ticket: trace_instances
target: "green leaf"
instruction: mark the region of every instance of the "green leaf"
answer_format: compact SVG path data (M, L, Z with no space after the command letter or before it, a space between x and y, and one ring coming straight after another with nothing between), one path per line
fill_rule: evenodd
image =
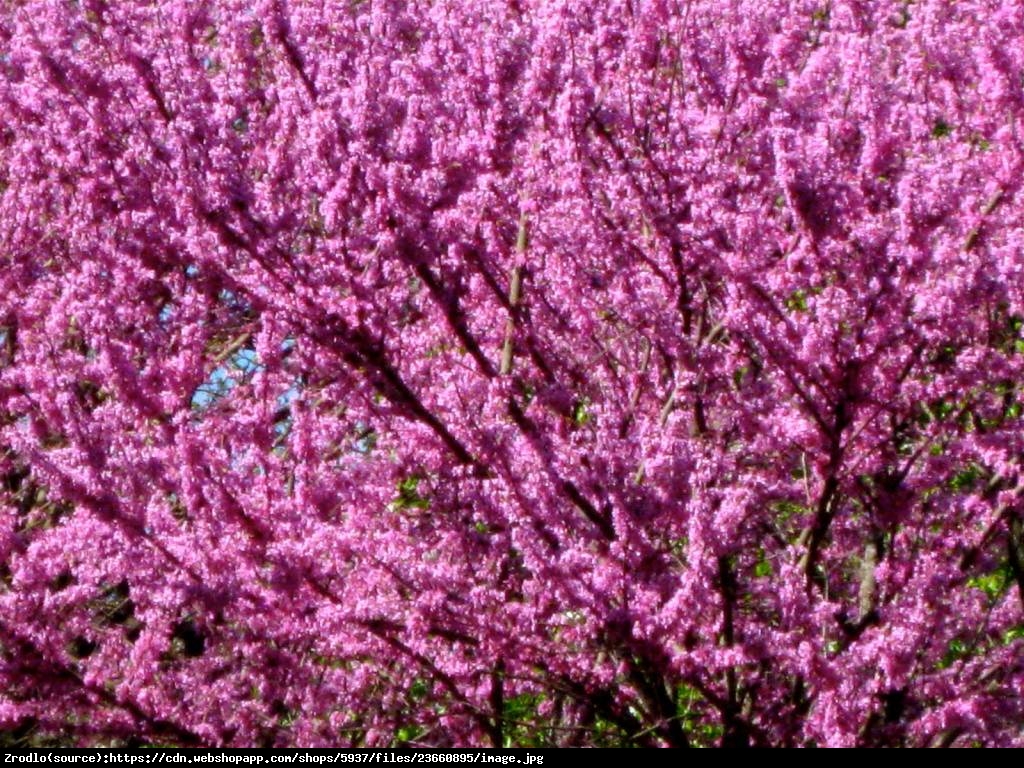
M947 137L951 134L953 129L951 125L941 118L934 123L931 133L933 138L943 138Z
M804 312L808 310L807 297L807 291L802 289L798 289L791 294L785 301L785 306L788 310L798 312Z
M419 485L422 478L416 475L411 475L398 482L397 489L397 496L392 502L393 509L400 510L418 509L423 510L430 508L430 502L428 498L420 494L419 489Z
M581 427L587 425L593 419L588 410L589 400L586 398L580 398L575 403L573 407L572 419L574 424Z
M761 559L756 564L754 568L754 575L758 578L765 578L771 576L773 572L772 564L766 559Z
M1004 593L1004 592L1010 585L1012 579L1012 575L1008 565L1004 565L992 572L978 576L973 577L968 580L968 585L983 592L990 600L994 600Z

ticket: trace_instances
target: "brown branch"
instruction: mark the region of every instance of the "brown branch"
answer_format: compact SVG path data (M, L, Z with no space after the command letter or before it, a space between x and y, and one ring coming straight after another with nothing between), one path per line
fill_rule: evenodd
M197 747L207 745L206 741L197 734L174 723L149 713L133 700L119 697L104 686L88 683L75 671L67 665L48 657L29 639L19 634L11 627L0 621L0 635L13 639L17 647L17 655L21 661L31 660L31 665L20 670L43 681L60 682L80 690L88 696L92 696L109 706L124 711L147 733L160 737L171 737L186 746Z
M861 575L858 596L858 623L864 623L874 611L877 586L876 573L880 552L880 548L876 541L870 541L866 544L861 564Z
M504 710L505 706L504 697L504 682L505 664L503 659L499 659L491 673L491 690L489 699L492 715L492 721L489 734L493 748L499 749L504 746Z
M739 690L735 667L730 667L725 671L726 699L720 710L722 718L723 731L720 746L725 747L749 747L749 737L742 725L739 716ZM718 586L722 599L722 641L727 649L735 645L735 619L734 615L738 589L735 572L727 556L720 556L717 561L718 571Z
M279 0L275 5L275 32L284 51L289 64L297 75L310 98L315 102L319 96L315 85L306 71L301 54L289 34L289 25L285 15L285 0Z
M1004 195L1004 191L1001 187L987 200L981 211L982 221L970 230L962 246L964 251L970 251L977 242L980 236L981 227L985 219L995 211L1003 199Z
M1009 565L1017 586L1022 609L1024 611L1024 522L1018 515L1010 518L1008 525L1007 551Z
M518 317L518 308L521 299L522 281L522 266L518 263L512 271L508 296L509 316L506 327L506 331L500 366L500 375L507 375L511 373L513 363L514 339ZM516 246L516 252L520 259L524 256L528 246L528 222L525 212L520 215Z

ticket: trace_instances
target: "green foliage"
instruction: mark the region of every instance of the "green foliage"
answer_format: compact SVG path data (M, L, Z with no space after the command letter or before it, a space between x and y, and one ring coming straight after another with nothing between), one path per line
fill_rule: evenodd
M957 472L949 481L949 488L954 491L968 491L972 490L982 474L982 469L974 463Z
M789 311L796 312L805 312L809 309L807 301L808 295L807 291L802 289L798 289L791 294L785 301L785 306Z
M723 733L723 728L719 719L707 705L704 696L696 689L684 683L676 687L676 716L683 723L683 727L689 738L692 746L700 748L709 748L719 746Z
M392 502L392 508L399 511L414 510L425 510L430 508L430 500L419 492L419 488L422 478L417 475L410 475L399 482L397 486L397 496Z
M543 718L539 713L539 708L545 699L541 694L524 693L507 699L503 703L502 717L503 731L503 746L507 748L521 748L525 747L540 748L553 746Z
M950 136L953 129L951 125L941 118L934 123L931 134L933 138L944 138Z
M574 425L578 427L583 427L591 422L592 416L588 409L590 402L586 397L577 399L573 406L572 419Z
M1004 633L1003 640L1004 644L1009 645L1009 644L1019 640L1024 640L1024 623L1012 628Z
M1008 589L1013 582L1013 576L1009 564L1004 564L988 574L973 577L968 580L968 585L982 592L991 600L996 600Z
M396 733L394 738L393 747L400 747L408 745L413 742L425 733L425 728L418 725L406 725L399 728Z
M771 562L766 558L763 549L759 553L759 557L754 567L754 576L757 578L765 578L771 576L773 572L773 568Z

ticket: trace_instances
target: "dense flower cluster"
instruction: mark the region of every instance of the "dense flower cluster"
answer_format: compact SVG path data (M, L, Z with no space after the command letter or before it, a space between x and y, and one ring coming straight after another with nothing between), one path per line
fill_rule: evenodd
M243 745L641 744L646 745L1024 745L1024 423L1024 6L1017 0L357 0L8 0L0 4L0 720L8 739Z

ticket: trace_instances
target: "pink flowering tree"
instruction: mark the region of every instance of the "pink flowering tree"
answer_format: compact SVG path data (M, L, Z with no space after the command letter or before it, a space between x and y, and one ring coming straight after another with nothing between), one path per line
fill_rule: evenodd
M1024 191L1024 8L1018 0L354 0L329 4L293 0L7 0L0 5L0 726L8 743L244 745L1024 745Z

